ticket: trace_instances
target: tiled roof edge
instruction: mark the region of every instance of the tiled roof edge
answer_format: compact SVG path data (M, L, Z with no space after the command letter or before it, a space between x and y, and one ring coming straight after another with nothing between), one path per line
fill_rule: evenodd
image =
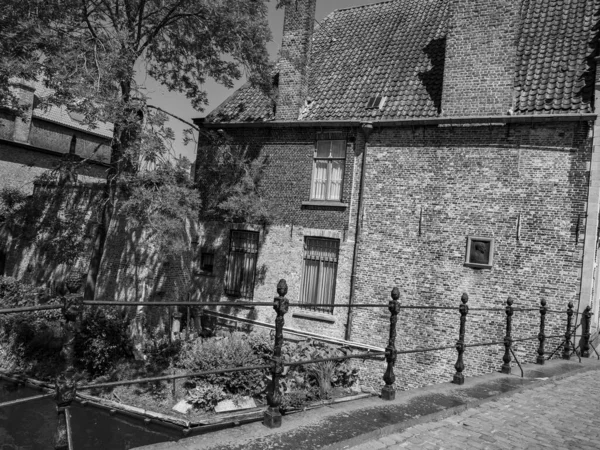
M59 157L63 157L68 154L55 151L36 146L26 143L0 138L0 144L8 145L30 150L33 151L50 155ZM110 167L110 164L91 158L85 159L87 158L79 157L83 160L86 159L86 164L91 164L100 166L105 167Z
M361 8L366 8L370 7L387 3L391 3L395 1L396 0L385 0L383 1L377 2L364 5L359 5L343 8L341 8L334 10L332 14L339 11L343 11Z
M79 127L75 126L56 120L36 114L34 109L32 116L36 119L56 124L70 129L87 133L109 140L112 140L112 135L104 134L93 129L88 129L83 126Z
M201 127L214 129L225 128L278 128L324 126L359 126L365 123L370 123L376 126L382 127L405 126L448 125L475 124L500 123L508 124L515 123L564 122L596 120L599 114L594 113L576 113L574 114L545 114L511 115L472 116L450 117L435 117L429 118L378 120L345 120L284 121L246 122L203 122L201 118L193 119L194 123Z

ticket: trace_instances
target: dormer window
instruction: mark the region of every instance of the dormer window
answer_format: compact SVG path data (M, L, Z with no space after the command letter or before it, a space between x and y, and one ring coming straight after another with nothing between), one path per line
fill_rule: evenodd
M369 109L382 109L385 103L386 99L386 97L378 96L374 96L376 97L371 97L369 100L366 108Z
M311 194L311 200L336 201L341 201L346 153L346 141L339 139L330 139L326 140L318 140L314 154Z

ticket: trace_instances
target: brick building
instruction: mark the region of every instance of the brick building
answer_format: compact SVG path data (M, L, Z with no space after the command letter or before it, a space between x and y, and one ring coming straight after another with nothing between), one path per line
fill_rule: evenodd
M71 162L85 161L78 169L79 181L91 182L105 178L110 156L110 141L112 137L112 126L100 122L95 128L91 128L83 123L83 118L61 107L43 105L43 101L50 93L41 82L28 82L13 80L11 87L25 110L25 115L19 118L11 108L0 107L0 189L17 189L26 193L33 192L35 179L47 171L56 169L67 160ZM4 274L22 277L27 273L27 268L32 266L32 247L24 248L2 230L2 245L0 252L0 274ZM97 194L83 193L87 189L81 186L74 190L73 199L85 203Z
M63 108L55 106L43 106L42 100L50 93L41 83L20 82L14 81L12 87L21 104L26 107L25 117L18 117L8 108L0 108L0 169L2 173L1 187L12 187L31 191L34 178L46 170L55 168L64 156L70 152L81 159L88 159L88 163L80 170L83 175L95 178L104 177L110 157L110 141L112 137L112 127L104 123L100 123L94 128L90 128L83 123L83 118Z
M261 186L264 197L273 205L277 221L269 227L206 223L199 230L197 285L202 299L253 298L263 302L273 296L277 279L288 279L290 301L324 304L320 309L292 308L286 319L287 327L384 347L389 320L386 310L356 309L349 316L346 308L327 309L329 303L387 302L392 286L400 287L402 304L457 306L462 292L469 292L471 307L502 306L509 295L522 307L537 307L542 299L558 309L573 301L580 312L589 304L598 318L598 281L596 259L600 185L596 115L597 12L600 4L597 0L397 0L338 10L315 27L315 0L299 0L286 9L281 54L274 80L278 94L274 100L246 84L205 118L196 120L197 125L226 134L233 143L256 145L268 160ZM403 348L455 342L458 323L455 312L402 312L399 340ZM410 361L431 367L419 383L447 378L447 364L454 364L455 351L416 355ZM503 336L504 315L470 316L473 339ZM497 348L472 351L469 375L500 366ZM221 311L254 320L272 322L273 313L264 308ZM530 335L537 333L537 315L517 314L515 328ZM197 165L201 165L211 148L208 142L199 142ZM550 319L549 330L562 330L562 317Z

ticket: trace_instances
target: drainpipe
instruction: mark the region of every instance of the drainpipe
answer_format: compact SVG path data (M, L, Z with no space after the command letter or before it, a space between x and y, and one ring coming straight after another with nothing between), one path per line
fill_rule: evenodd
M598 298L598 292L593 292L594 266L596 262L597 242L600 208L600 120L596 118L593 125L592 152L590 164L588 196L586 212L586 221L581 280L579 303L577 312L579 318L588 305L592 306L593 317L590 330L592 334L598 331L598 315L599 311ZM595 84L594 103L594 112L599 113L600 107L600 67L597 67ZM595 60L597 66L600 60L597 56Z
M361 173L355 229L355 240L353 256L350 286L349 305L354 304L356 277L356 272L359 244L362 229L363 209L363 202L364 188L366 176L366 166L368 143L369 137L373 129L372 122L362 123L361 128L365 138L364 148L361 165ZM348 312L345 335L345 340L351 340L352 321L353 315L352 308L348 307Z

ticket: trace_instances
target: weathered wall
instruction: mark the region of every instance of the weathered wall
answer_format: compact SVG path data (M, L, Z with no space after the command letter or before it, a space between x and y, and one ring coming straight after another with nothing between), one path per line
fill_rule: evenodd
M274 223L266 227L248 226L260 232L260 242L254 298L257 302L271 301L276 294L276 285L279 279L285 278L289 287L288 299L292 302L298 302L304 262L304 240L308 235L340 239L340 247L335 298L335 303L348 303L356 216L356 202L351 193L358 189L360 165L364 143L362 135L357 129L340 130L348 133L343 191L340 204L336 206L321 206L317 204L307 204L310 199L314 153L317 133L329 130L315 129L275 129L253 130L245 129L231 130L227 129L228 137L235 143L247 143L261 147L259 158L265 158L264 174L260 186L261 194L271 208ZM206 222L198 227L198 257L203 248L215 250L215 268L212 276L198 273L194 275L194 297L211 301L231 301L236 299L224 295L224 277L229 246L230 230L241 225ZM332 314L312 312L304 309L292 308L286 318L286 327L294 328L343 339L347 317L347 308L337 309ZM273 323L275 316L271 307L257 307L249 309L218 308L222 312L261 321ZM198 163L200 165L203 152L210 151L210 146L200 146ZM293 314L300 311L308 317L300 317Z
M92 158L98 161L108 163L110 160L110 145L107 139L87 133L61 126L57 124L33 118L29 139L31 145L61 153L69 153L70 145L73 136L77 137L75 153L82 158Z
M512 102L516 52L516 36L520 4L520 0L452 0L451 17L447 41L442 100L442 115L454 116L483 115L487 114L505 115L512 106Z
M283 36L278 67L278 91L275 114L277 120L297 120L301 109L304 105L307 94L307 74L312 42L312 36L315 22L316 0L299 0L285 8Z
M33 183L36 178L46 171L54 169L60 164L60 156L41 152L22 144L14 145L0 142L0 186L22 189L25 192L29 193L33 192ZM106 167L94 164L85 164L80 171L82 181L87 181L91 178L99 178L105 176Z
M338 230L311 228L287 225L276 225L265 228L255 226L215 223L209 223L200 225L199 234L198 257L203 249L209 249L215 252L214 271L209 275L195 270L193 280L193 298L197 301L238 301L236 297L224 295L224 283L231 229L245 229L259 232L259 248L253 300L239 299L243 301L270 302L277 295L276 286L280 279L286 279L289 289L287 296L290 302L299 302L300 287L304 262L304 237L309 236L318 236L341 240L340 244L335 299L335 303L348 303L350 276L354 242L344 238L343 231ZM335 309L333 313L318 312L292 306L285 318L285 326L343 339L347 314L347 308ZM275 315L273 308L258 306L250 308L219 307L217 311L267 323L274 323Z
M541 299L547 299L549 308L565 310L567 302L578 300L583 243L580 234L584 231L589 152L586 123L553 123L530 125L386 129L373 133L369 144L363 237L359 248L357 278L357 302L387 301L392 287L399 286L403 304L458 307L461 293L468 292L471 307L504 307L507 297L514 296L516 307L538 308ZM452 344L458 336L459 311L402 310L399 323L400 348L435 347ZM456 360L456 350L405 356L399 360L400 384L425 384L449 380ZM389 316L388 311L358 309L354 318L353 339L383 346L387 339ZM493 341L503 337L505 314L501 312L471 313L467 326L467 342ZM464 266L467 235L495 238L494 266L489 271ZM501 346L467 350L465 375L470 375L497 370L501 364ZM515 337L536 336L539 325L539 312L522 312L515 315ZM564 333L564 315L548 315L548 334ZM522 357L528 361L535 357L531 343L516 345L528 353ZM517 229L519 214L521 218L519 236Z

